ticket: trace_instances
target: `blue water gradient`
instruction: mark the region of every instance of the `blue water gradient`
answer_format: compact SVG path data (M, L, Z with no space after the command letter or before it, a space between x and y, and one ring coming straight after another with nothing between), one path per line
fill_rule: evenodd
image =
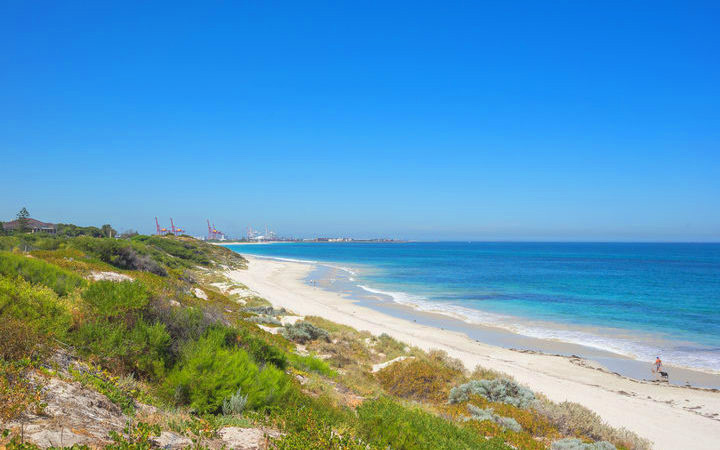
M450 313L472 322L499 326L530 336L568 341L613 351L640 359L651 360L660 352L680 366L720 370L720 244L590 243L443 243L303 243L230 246L234 250L242 253L340 264L353 269L356 283L371 290L388 294L397 301L426 310Z

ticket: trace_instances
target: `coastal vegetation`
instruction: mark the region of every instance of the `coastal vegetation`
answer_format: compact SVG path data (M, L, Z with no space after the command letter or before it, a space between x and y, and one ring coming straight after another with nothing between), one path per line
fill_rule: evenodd
M426 352L384 335L376 336L316 316L289 323L290 311L276 309L252 292L222 276L225 270L246 268L246 260L230 250L182 236L119 236L107 229L101 235L83 227L67 226L55 235L14 232L0 237L0 396L0 421L6 429L1 442L11 449L34 448L32 442L25 442L19 426L46 407L44 387L55 380L74 382L101 395L132 421L123 429L112 430L101 444L111 448L149 448L160 433L172 432L187 438L193 448L213 447L220 430L228 426L272 430L263 444L276 449L332 448L345 449L447 449L648 448L648 443L627 431L609 427L594 413L574 403L555 404L500 373L478 368L468 372L462 363L441 351Z

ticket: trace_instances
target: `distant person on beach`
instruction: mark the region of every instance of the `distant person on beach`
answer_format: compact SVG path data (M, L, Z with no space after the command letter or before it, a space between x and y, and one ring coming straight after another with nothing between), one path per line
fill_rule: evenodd
M657 356L656 359L655 363L653 365L653 370L652 370L656 375L660 377L662 381L668 381L668 374L663 368L662 362L659 356Z
M659 373L662 371L662 362L659 356L657 356L654 365L654 372Z

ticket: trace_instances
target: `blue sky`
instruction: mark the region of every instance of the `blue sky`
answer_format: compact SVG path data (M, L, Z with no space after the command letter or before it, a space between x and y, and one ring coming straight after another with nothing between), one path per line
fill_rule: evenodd
M345 2L118 2L2 2L0 8L0 134L3 183L0 216L7 221L24 205L39 219L153 231L155 215L167 224L170 217L193 233L202 234L206 217L231 235L268 224L282 234L376 236L418 239L720 241L720 10L711 2Z

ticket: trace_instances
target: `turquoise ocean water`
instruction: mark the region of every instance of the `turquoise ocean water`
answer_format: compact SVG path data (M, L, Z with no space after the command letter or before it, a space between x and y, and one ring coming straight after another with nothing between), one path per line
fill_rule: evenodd
M332 264L348 272L350 280L369 292L384 294L393 301L425 311L447 314L470 323L500 327L525 336L575 343L649 361L660 355L671 364L700 369L720 370L720 244L538 243L444 243L302 243L230 246L234 251L264 256Z

